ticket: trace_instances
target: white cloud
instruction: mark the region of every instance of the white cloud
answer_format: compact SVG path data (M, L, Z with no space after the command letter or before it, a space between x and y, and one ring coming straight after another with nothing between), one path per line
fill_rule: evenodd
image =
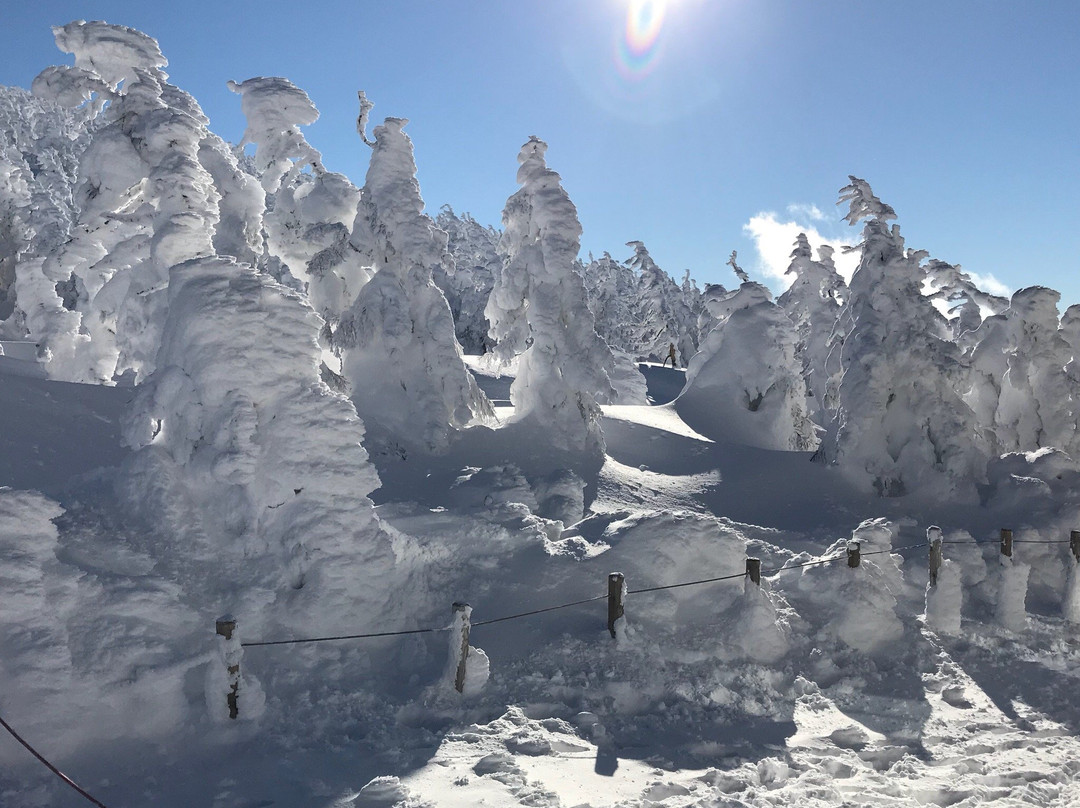
M846 253L842 251L852 242L826 238L815 228L794 220L780 221L774 212L762 212L753 217L742 229L754 242L758 256L755 269L768 278L780 281L783 287L788 286L793 279L785 274L798 233L805 233L811 245L816 250L822 243L831 246L836 250L833 257L838 271L849 281L858 265L859 257L858 252ZM810 209L820 215L821 211L814 206L801 206L793 205L788 208L789 214L794 210ZM813 212L807 216L813 217Z
M1013 290L1000 281L992 274L983 275L965 270L975 285L979 288L991 294L1001 296L1007 298L1011 298Z
M816 205L812 204L799 203L787 205L787 212L792 216L803 220L816 221L826 221L826 215Z

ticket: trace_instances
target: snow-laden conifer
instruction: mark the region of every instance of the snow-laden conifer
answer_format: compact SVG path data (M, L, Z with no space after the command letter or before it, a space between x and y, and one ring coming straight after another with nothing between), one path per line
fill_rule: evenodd
M638 332L634 322L637 299L638 279L631 267L616 260L605 251L600 258L592 259L583 267L582 274L590 310L593 315L597 332L611 347L633 353L639 353ZM643 350L639 355L648 356L648 352Z
M67 239L77 216L74 194L80 157L89 142L92 125L88 111L68 108L47 97L36 97L20 89L0 87L0 335L10 339L30 339L47 347L58 340L71 341L78 328L79 317L68 308L71 299L66 278L51 278L44 273L45 257L59 249Z
M267 254L281 261L306 291L311 305L332 327L351 303L373 272L359 260L349 242L361 192L342 174L326 171L319 154L306 140L300 128L317 120L318 110L304 91L282 77L255 77L240 83L229 82L230 89L241 95L247 125L241 145L256 143L255 165L266 193L273 195L265 220Z
M943 301L947 307L954 338L964 348L969 347L974 333L981 323L985 312L991 314L998 314L1008 306L1008 300L981 290L961 267L936 259L930 259L925 267L927 292L931 299Z
M362 418L385 429L398 443L434 451L445 447L453 430L494 417L493 408L464 365L449 306L433 279L433 269L453 262L447 250L447 237L423 211L411 140L402 130L408 120L391 117L375 129L372 156L353 228L352 243L367 264L377 271L342 317L333 341L342 358L342 372L351 384L353 400Z
M685 367L698 348L697 317L685 301L683 289L655 262L642 242L632 241L626 245L634 248L634 255L625 262L638 274L636 293L632 311L633 319L633 341L639 355L653 361L660 361L668 356L670 343L675 345L679 366Z
M129 508L176 537L155 549L160 564L182 580L198 581L202 601L245 615L251 630L343 628L361 613L373 620L389 606L393 552L367 495L380 484L363 446L364 429L348 399L330 391L319 379L321 318L295 293L230 258L212 257L192 260L173 267L169 278L167 315L155 372L140 389L125 424L125 441L136 450L122 470L120 487Z
M997 452L1031 451L1050 446L1068 451L1076 447L1075 384L1065 369L1073 356L1073 349L1059 327L1057 304L1061 294L1045 287L1030 287L1015 292L1006 311L987 318L971 337L975 344L970 356L971 385L966 397L983 427L991 431Z
M520 354L518 374L510 390L517 421L527 421L547 429L553 445L566 450L584 450L600 456L604 447L599 403L609 401L613 394L609 376L614 363L610 348L596 333L581 277L573 270L582 236L576 209L562 187L559 175L546 166L546 144L534 136L520 149L517 179L522 187L508 199L503 215L504 232L501 249L505 256L486 309L497 351L505 360Z
M456 336L466 354L483 355L492 348L493 344L488 334L489 326L484 310L494 284L494 278L502 261L497 251L500 233L490 226L483 226L467 213L458 216L449 205L444 205L436 218L436 226L448 234L448 251L453 259L452 266L443 263L434 268L434 279L445 295L454 318Z
M805 234L801 233L797 236L787 273L795 276L791 285L777 300L778 305L785 311L795 327L798 339L795 353L802 365L804 379L813 402L810 414L817 424L827 424L826 403L828 380L826 364L841 303L847 293L846 284L835 268L831 258L832 248L824 245L819 252L819 260L814 260L809 242Z
M842 342L834 345L840 377L836 415L823 446L825 456L884 496L898 496L931 484L939 495L946 491L974 494L972 483L984 475L986 458L972 411L960 397L966 374L947 322L920 290L924 278L916 257L907 253L898 227L887 224L896 213L876 197L866 181L852 176L850 184L841 191L841 201L850 203L846 219L851 224L863 222L861 262L849 285L848 299L840 312L838 328L847 329Z
M260 249L262 194L238 169L224 142L209 132L206 118L193 98L168 82L162 68L166 63L154 39L132 29L98 22L79 22L54 29L58 47L75 55L76 68L49 68L34 82L38 93L77 108L77 115L93 116L92 135L80 158L72 206L79 212L63 248L50 250L39 264L29 263L18 284L26 287L25 300L41 304L26 322L29 336L39 342L47 370L54 378L105 383L128 370L143 379L152 370L165 311L169 268L188 259L226 252L251 261ZM91 96L108 96L108 106L86 103ZM53 284L58 298L49 299L47 283Z

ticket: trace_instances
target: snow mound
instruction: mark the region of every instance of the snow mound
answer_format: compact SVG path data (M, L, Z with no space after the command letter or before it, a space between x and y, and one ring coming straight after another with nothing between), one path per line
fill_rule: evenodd
M817 446L815 431L806 408L806 390L795 354L796 332L786 314L772 302L770 292L760 284L746 283L728 299L725 315L713 329L687 367L685 388L674 404L677 411L693 429L712 439L769 449L808 451Z

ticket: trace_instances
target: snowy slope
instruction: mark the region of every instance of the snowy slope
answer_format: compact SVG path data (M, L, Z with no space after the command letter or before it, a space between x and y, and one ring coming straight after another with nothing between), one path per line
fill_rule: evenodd
M1 375L6 420L3 483L62 495L67 512L35 542L44 554L22 563L61 591L26 589L76 637L73 607L102 612L81 631L105 631L125 615L183 651L181 702L162 713L150 690L102 676L111 664L77 651L65 690L54 683L48 711L18 700L31 670L10 668L19 641L9 628L30 618L10 604L0 644L7 662L0 712L106 805L176 806L755 805L1069 805L1078 800L1080 708L1070 696L1080 667L1080 650L1050 601L1015 634L991 624L996 545L946 547L975 583L965 589L963 636L941 637L921 627L925 548L865 558L857 571L839 563L768 574L784 565L835 557L861 520L879 514L883 501L862 498L807 456L707 442L684 425L670 407L607 407L604 424L609 455L598 477L591 516L570 531L529 514L540 506L524 471L494 461L529 456L513 434L477 427L446 457L375 458L385 487L376 493L379 516L395 536L397 558L424 571L397 625L372 625L356 613L356 632L446 625L453 599L474 605L472 643L490 657L491 678L479 695L461 699L442 679L448 652L446 634L244 649L241 665L267 699L256 719L220 723L207 715L203 681L219 661L211 626L163 623L148 570L130 549L153 539L132 535L108 554L101 529L106 497L91 509L79 500L101 486L88 470L122 460L113 419L131 392ZM0 805L73 807L86 803L7 738L1 743ZM899 640L870 654L849 645L844 594L863 582L884 581L893 599L882 606L899 622ZM627 596L625 625L617 642L606 633L604 600L484 626L484 620L600 596L610 570L624 571L630 591L731 574L733 580ZM18 555L20 524L48 525L48 505L0 494L0 547L9 571ZM745 552L762 558L774 619L763 623L761 594L740 577ZM127 589L112 606L69 595L93 580L100 589L109 570ZM69 465L51 460L28 477L9 459L14 452L61 457L65 446L80 446ZM908 521L863 542L916 543L926 522L910 511ZM391 649L403 672L384 677L367 662L374 648ZM110 721L87 726L93 692L106 696ZM971 513L958 510L944 528L950 538ZM1037 561L1037 545L1020 545L1017 552ZM149 669L135 681L168 683ZM533 465L543 466L543 448L533 446Z

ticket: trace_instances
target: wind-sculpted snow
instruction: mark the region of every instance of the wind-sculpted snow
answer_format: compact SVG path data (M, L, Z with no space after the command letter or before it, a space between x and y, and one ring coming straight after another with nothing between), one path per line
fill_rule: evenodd
M746 283L713 308L719 321L687 368L685 388L673 406L692 428L709 438L771 449L806 451L816 448L817 438L807 410L807 398L800 365L795 355L797 333L784 311L772 302L770 292L758 283Z
M252 143L256 144L255 163L262 176L262 186L267 193L275 193L287 176L309 164L317 174L322 172L321 154L307 142L299 128L318 120L318 112L306 93L287 79L279 77L253 77L242 82L228 81L229 89L241 95L241 105L248 124L239 147Z
M79 20L53 28L56 44L63 52L75 55L75 68L82 68L92 75L98 76L114 90L122 82L130 82L136 79L140 70L157 74L168 64L155 39L135 29L99 21L88 22Z
M502 218L505 228L501 248L506 257L485 310L498 353L504 360L520 354L518 374L510 391L517 421L530 421L550 430L553 444L572 450L584 448L588 454L603 455L600 403L610 401L614 393L609 380L614 361L610 348L598 336L585 301L584 284L573 268L580 245L581 228L574 205L562 187L560 176L545 165L546 144L534 136L521 148L517 179L522 188L508 199Z
M433 268L450 265L446 236L423 211L411 141L403 130L405 119L391 118L375 129L372 157L353 227L352 244L366 264L377 271L342 317L333 341L342 358L342 370L351 385L353 399L362 418L385 429L400 444L436 451L445 448L453 431L473 423L491 421L494 417L492 406L464 365L448 303L432 279Z
M883 518L864 522L854 531L851 540L842 540L835 543L823 553L824 558L842 557L853 544L858 544L860 553L870 556L862 558L858 567L850 568L844 560L823 566L809 566L802 570L798 585L799 589L829 616L823 629L854 649L867 654L883 653L903 636L904 627L897 615L897 601L902 589L902 576L898 562L899 557L888 553L892 548L896 526Z
M155 374L142 386L126 427L126 440L138 450L126 466L122 486L129 506L181 537L185 549L169 560L183 577L204 575L207 600L256 621L256 626L330 627L368 609L374 617L390 604L392 552L367 495L380 484L363 447L364 428L347 400L329 390L317 377L321 353L317 340L321 320L296 295L249 268L224 258L198 259L173 268L169 285L169 313Z

